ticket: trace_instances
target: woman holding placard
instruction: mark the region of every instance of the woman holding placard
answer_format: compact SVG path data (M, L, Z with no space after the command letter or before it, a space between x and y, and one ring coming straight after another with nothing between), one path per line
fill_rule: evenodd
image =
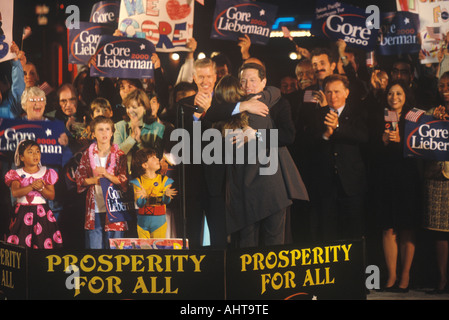
M379 199L376 210L379 226L382 230L382 242L385 261L388 273L388 277L384 289L385 291L406 293L409 287L410 272L415 250L415 232L420 206L419 188L420 184L416 159L404 158L403 152L405 121L405 116L410 109L408 87L404 82L394 81L388 85L386 92L387 108L386 112L390 111L390 116L385 118L385 129L382 136L383 148L380 148L380 154L377 170L379 180L377 182ZM397 269L399 264L402 268L398 281ZM397 122L390 117L396 114ZM398 258L402 259L398 265Z

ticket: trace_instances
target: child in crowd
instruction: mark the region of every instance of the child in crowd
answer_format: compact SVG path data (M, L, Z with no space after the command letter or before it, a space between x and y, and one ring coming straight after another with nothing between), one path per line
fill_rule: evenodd
M10 234L7 239L7 242L35 249L49 249L62 247L62 239L56 219L53 214L48 205L46 200L53 200L55 196L54 184L58 181L58 175L54 170L41 165L41 155L40 148L36 141L30 140L23 140L18 144L14 160L18 169L9 170L5 177L5 183L11 190L11 194L16 200L15 212L10 225Z
M85 223L84 227L86 231L86 248L91 249L98 249L109 248L109 239L123 237L124 232L127 228L127 222L110 222L107 217L105 203L100 183L100 178L107 178L113 183L126 189L128 180L126 174L127 162L126 157L116 144L112 144L112 140L114 129L114 124L111 118L102 116L98 116L89 123L95 140L83 154L81 158L80 163L75 174L78 192L81 193L87 189Z
M175 189L171 187L173 180L156 172L160 169L160 161L155 150L151 149L139 149L134 155L132 159L132 171L135 178L130 181L134 189L135 202L138 209L137 220L137 230L139 238L165 238L167 230L166 210L166 206L177 193Z
M104 98L100 97L96 98L91 102L89 116L89 122L95 118L99 116L103 116L108 118L112 118L113 112L112 113L112 108L108 100ZM82 138L85 139L92 140L92 132L89 125L87 125L82 135Z

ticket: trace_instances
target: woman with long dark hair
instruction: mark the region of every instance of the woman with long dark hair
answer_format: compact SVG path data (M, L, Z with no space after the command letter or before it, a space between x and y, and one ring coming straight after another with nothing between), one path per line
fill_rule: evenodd
M407 292L409 287L410 273L415 250L415 232L418 221L420 205L420 186L418 166L416 159L404 158L403 153L405 117L411 107L409 103L409 87L401 81L392 81L386 91L386 104L389 111L397 114L398 121L385 122L385 129L382 136L383 148L380 148L381 155L377 170L378 174L379 199L376 212L378 221L382 230L382 243L388 275L384 290L396 292ZM396 273L399 265L401 267L400 274Z

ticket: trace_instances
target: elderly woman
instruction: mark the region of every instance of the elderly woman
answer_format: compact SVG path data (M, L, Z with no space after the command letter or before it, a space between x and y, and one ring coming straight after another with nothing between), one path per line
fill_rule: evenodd
M25 112L23 119L31 121L45 121L50 120L44 116L45 109L46 103L46 96L44 91L34 85L33 87L27 87L24 91L22 95L21 100L22 107ZM58 139L58 143L63 146L68 146L68 137L66 133L62 133Z

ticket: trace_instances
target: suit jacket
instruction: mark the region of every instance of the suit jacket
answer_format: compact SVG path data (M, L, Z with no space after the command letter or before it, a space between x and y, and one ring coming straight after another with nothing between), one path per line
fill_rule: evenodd
M341 182L344 192L348 195L356 195L362 193L366 186L366 177L365 166L360 146L368 141L368 129L359 109L355 105L347 104L344 108L339 117L339 126L328 140L323 139L323 134L326 129L324 122L325 115L330 111L329 107L317 109L319 122L317 125L317 131L315 137L317 143L316 164L317 162L316 180L319 184L318 190L323 194L328 193L337 176Z
M307 200L308 196L300 175L285 147L280 147L277 171L270 175L260 175L260 169L274 164L272 163L265 165L259 162L227 165L226 176L228 203L227 218L226 220L228 233L235 232L248 225L253 224L287 207L292 203L291 199L295 198ZM207 111L205 118L214 122L229 119L235 105L226 103L218 104L213 103L211 108ZM266 129L266 140L269 136L269 130L275 128L270 115L265 117L249 114L249 125L254 129ZM270 114L274 105L279 102L280 93L278 89L268 87L261 100L270 107ZM206 168L206 181L217 184L217 175L208 177Z

